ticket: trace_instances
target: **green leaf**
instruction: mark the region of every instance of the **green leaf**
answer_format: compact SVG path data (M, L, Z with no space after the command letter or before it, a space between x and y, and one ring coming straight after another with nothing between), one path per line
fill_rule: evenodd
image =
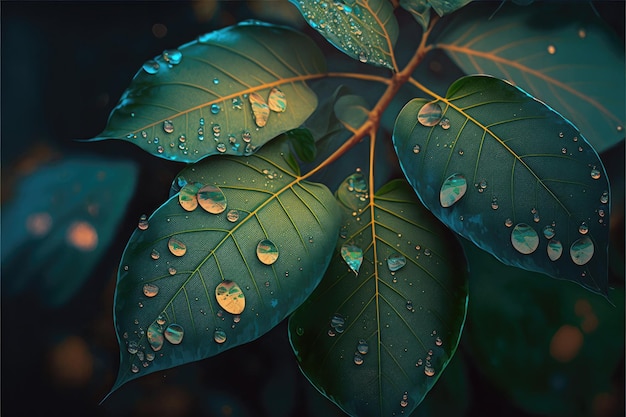
M250 21L199 36L197 40L184 45L177 50L169 50L149 61L138 72L110 116L105 130L95 140L114 138L126 140L139 146L155 156L185 162L194 162L208 155L223 153L235 155L249 155L256 149L283 132L299 127L317 106L317 97L304 81L321 77L326 71L324 57L316 45L307 37L289 28Z
M411 13L414 18L421 26L425 30L427 29L430 22L430 12L431 8L430 4L428 0L400 0L399 5L404 9Z
M354 416L386 416L403 413L409 414L414 410L441 375L456 350L465 316L467 301L467 271L463 251L453 235L420 205L408 184L402 180L395 180L382 187L370 200L364 176L358 172L347 179L336 193L347 219L340 233L341 239L324 279L308 300L290 317L289 324L290 340L303 372L315 387L347 413ZM361 248L364 262L356 269L354 263L357 256L347 258L346 252L358 252L354 247Z
M248 342L266 333L300 305L318 283L328 265L337 237L340 219L336 202L325 186L305 181L294 174L285 158L290 148L285 140L276 140L248 159L231 156L212 158L190 166L179 174L178 182L183 188L148 218L148 227L134 231L121 260L115 299L115 325L121 350L120 371L113 390L128 381L143 375L212 356L232 347ZM177 345L175 336L184 332L182 342ZM168 328L172 331L173 344L167 340ZM200 187L204 185L217 186L211 191ZM216 291L225 299L218 302Z
M505 6L490 19L494 7L490 4L478 4L467 9L461 16L451 21L444 32L437 38L436 47L443 50L467 73L485 73L510 81L559 111L563 116L572 121L599 152L607 149L624 138L623 126L626 113L626 91L624 50L623 43L593 12L589 4L574 2L565 6L548 4L529 7Z
M58 308L71 298L79 289L103 255L114 237L118 225L135 188L137 169L133 163L125 161L114 161L98 158L81 156L68 158L39 168L19 182L12 198L2 205L2 289L5 296L17 295L28 290L36 294L44 305Z
M356 95L346 95L339 97L335 104L334 109L337 119L343 124L345 128L353 132L359 129L368 119L370 110L368 104L363 97Z
M387 0L346 0L328 1L306 0L289 0L300 10L306 21L334 46L347 55L362 62L377 66L382 66L393 70L397 69L393 49L399 34L399 26L394 14L392 4Z
M296 155L304 162L311 162L315 159L316 151L315 140L309 130L305 128L289 130L286 134L291 141Z
M393 138L403 171L425 205L450 228L507 264L577 282L590 290L603 294L607 293L607 258L609 211L609 185L604 168L596 152L574 126L556 112L518 88L495 78L484 76L471 76L459 79L449 88L446 98L430 103L422 99L415 99L404 107L397 119Z
M437 13L440 17L451 13L463 7L473 0L428 0L428 2Z
M624 288L609 291L613 305L575 285L554 281L546 281L541 275L506 266L469 244L465 244L472 274L470 282L471 301L468 313L468 323L464 336L479 370L507 397L517 405L533 415L578 417L589 416L599 400L610 398L615 373L623 371L624 339Z

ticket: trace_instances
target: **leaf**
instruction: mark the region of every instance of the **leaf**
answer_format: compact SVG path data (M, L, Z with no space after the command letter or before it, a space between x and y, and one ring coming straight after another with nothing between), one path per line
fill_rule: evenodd
M553 110L516 87L495 78L484 76L468 76L458 80L450 87L446 96L437 102L416 99L408 103L399 114L393 134L394 143L403 171L426 207L450 228L507 264L577 282L590 290L603 294L607 293L607 256L609 213L609 185L604 168L596 152L574 126Z
M411 413L438 379L456 350L464 320L467 300L466 266L462 249L454 237L422 207L406 182L397 179L384 186L370 200L364 176L358 172L347 179L336 193L347 219L340 233L341 238L323 282L289 320L290 339L302 371L316 388L348 414L355 416L385 416ZM356 275L340 254L348 246L356 246L363 251L363 262Z
M467 73L485 73L510 81L559 111L566 118L572 121L599 152L607 149L624 138L624 118L626 113L624 44L592 11L587 3L572 3L555 9L553 5L534 5L530 7L503 7L493 18L489 18L493 8L491 4L482 4L469 8L459 17L451 22L438 38L435 46L443 50Z
M443 16L451 13L463 7L473 0L427 0L435 11L436 11L439 16Z
M327 1L305 0L290 0L300 11L307 22L331 43L335 47L352 58L372 65L385 67L393 70L397 70L393 49L399 34L399 27L393 11L393 7L388 0L343 0Z
M124 161L112 161L100 158L82 156L69 158L43 166L21 180L12 199L2 205L2 289L5 296L14 296L28 290L37 294L42 303L51 307L60 307L77 292L105 252L114 236L118 225L135 188L137 169L133 163Z
M337 118L344 126L347 129L354 133L367 121L370 113L369 107L365 99L357 95L345 95L340 97L339 97L335 104L334 109Z
M430 11L431 7L428 0L400 0L399 5L404 9L411 13L414 18L421 26L424 31L428 28L430 21Z
M332 195L325 186L305 181L294 174L284 156L289 152L286 140L277 140L249 158L230 156L212 158L190 166L181 172L177 180L184 188L167 201L150 217L147 229L134 232L122 257L115 297L115 325L121 350L120 371L113 391L128 381L143 375L209 357L257 338L270 330L302 303L321 279L330 259L339 227L338 209Z
M471 300L465 337L478 369L508 398L532 415L579 417L588 416L599 400L611 400L612 382L615 375L623 369L624 339L624 289L610 290L612 305L574 285L553 281L547 281L540 275L503 265L486 253L465 244L472 274L470 282Z
M322 77L326 70L324 58L321 52L309 38L289 28L248 21L200 36L197 40L184 45L177 50L169 50L149 61L138 72L110 116L105 130L95 140L114 138L126 140L159 157L185 162L194 162L208 155L223 153L235 155L249 155L256 149L283 132L299 127L317 106L317 97L304 81Z

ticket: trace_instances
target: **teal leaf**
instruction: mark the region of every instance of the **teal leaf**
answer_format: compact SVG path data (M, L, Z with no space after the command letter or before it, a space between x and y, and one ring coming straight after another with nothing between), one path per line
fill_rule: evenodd
M470 283L471 300L464 340L478 368L502 394L530 414L560 417L587 417L601 399L605 401L619 396L619 389L615 390L615 375L623 370L624 342L624 288L609 291L609 295L613 305L575 285L543 279L542 275L503 265L491 256L467 243L465 247L472 272Z
M451 13L463 7L473 0L428 0L428 2L437 13L440 17Z
M71 298L81 287L105 252L115 235L117 227L133 194L136 181L137 169L133 163L124 161L113 161L99 158L82 156L69 158L40 167L19 182L11 199L2 205L2 288L4 296L12 296L31 290L46 306L59 307Z
M105 130L93 140L100 140L112 138L126 140L159 157L185 162L194 162L208 155L221 154L248 155L267 142L282 133L300 126L317 106L317 97L305 82L323 76L326 70L324 57L318 47L307 37L289 28L248 21L200 36L194 41L149 60L137 73L110 116Z
M590 290L603 294L607 293L607 258L610 192L606 172L596 152L573 125L552 109L507 82L486 76L468 76L458 80L449 89L445 98L430 103L422 99L411 100L400 112L394 129L393 140L403 171L425 205L450 228L507 264L577 282Z
M190 166L179 174L177 182L182 188L149 217L148 227L133 233L121 260L115 299L115 325L121 352L119 374L113 390L130 380L151 373L209 357L257 338L270 330L302 303L320 281L332 254L339 226L338 206L326 186L305 181L294 173L284 156L290 151L286 140L276 140L249 158L230 156L211 158Z
M421 26L424 31L428 28L430 21L430 12L431 8L430 4L428 0L400 0L399 5L404 9L408 11Z
M363 97L356 95L343 95L337 99L334 108L335 114L338 120L343 124L345 128L354 133L368 120L370 111L369 106Z
M302 371L315 387L348 414L354 416L382 416L411 414L439 378L456 350L465 316L467 301L467 271L463 251L453 235L422 206L405 180L395 180L384 186L370 199L362 174L356 173L343 183L337 193L346 217L334 257L322 282L305 303L296 310L289 320L290 339ZM363 262L356 275L342 256L341 249L347 244L363 250Z
M566 7L547 4L538 4L531 7L505 6L490 19L493 9L492 4L478 4L469 8L462 15L450 21L445 31L437 37L435 46L443 50L467 73L485 73L510 81L551 106L576 125L598 152L604 151L624 138L624 129L626 110L626 94L625 63L623 42L593 12L588 3L573 2Z
M290 0L300 11L307 22L331 43L335 47L352 58L372 65L385 67L393 70L397 70L393 49L399 34L399 26L394 14L392 4L387 0L346 0L328 1L306 0Z

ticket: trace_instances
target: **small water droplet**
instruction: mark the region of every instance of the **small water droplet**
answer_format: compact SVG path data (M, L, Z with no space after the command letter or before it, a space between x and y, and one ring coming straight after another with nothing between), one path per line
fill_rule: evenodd
M215 290L215 294L218 304L226 311L232 314L241 314L245 308L245 296L242 290L234 281L224 280L218 284Z
M143 285L143 292L146 297L153 297L157 295L159 291L159 287L157 285L148 283Z
M358 56L359 61L363 63L367 63L368 59L366 54L364 53L366 52L361 51Z
M169 134L173 133L174 129L174 127L173 122L169 120L165 120L163 123L163 128L164 132Z
M219 105L217 104L213 104L210 106L210 110L212 114L216 115L220 113L221 109Z
M421 148L419 144L415 144L413 148L413 152L414 154L418 154L420 152Z
M413 304L411 300L407 300L405 306L408 311L414 311L414 309Z
M422 106L419 111L417 116L418 122L424 126L430 127L437 125L440 121L442 117L443 111L439 103L435 102L431 102Z
M424 369L424 371L425 375L431 377L435 375L435 371L433 367L431 366L426 365Z
M227 148L225 144L220 142L216 146L216 150L220 153L222 153L226 152Z
M216 85L218 85L220 81L219 80L218 78L214 78L213 80L213 84Z
M578 229L579 233L584 235L588 233L589 229L587 224L583 220L579 226L579 228Z
M236 97L232 99L232 108L236 110L241 110L243 107L243 102L240 97Z
M157 153L161 154L165 151L164 150L163 146L159 145L158 147L157 145Z
M155 249L153 249L150 255L152 259L157 260L160 258L160 253Z
M567 154L567 148L563 147L561 150L562 155L563 154Z
M242 140L247 143L249 143L251 140L251 133L248 131L244 131L242 134Z
M561 257L563 249L561 242L555 239L553 239L548 242L547 248L547 252L548 256L551 261L555 261L559 259Z
M426 248L425 248L423 252L425 256L430 256L431 254L431 253L430 249Z
M274 87L270 92L268 99L268 103L269 109L275 112L285 112L286 110L287 102L285 94L278 88Z
M139 217L138 227L140 230L144 230L148 229L149 225L148 219L147 215L143 214Z
M268 239L264 239L259 242L256 249L257 258L265 265L269 265L273 264L277 260L279 256L279 252L277 247L272 241Z
M226 334L224 330L220 328L216 328L213 335L213 339L216 343L221 344L225 342L227 338Z
M254 117L255 123L258 127L264 127L268 120L270 111L269 107L261 95L256 92L254 92L249 95L248 99L250 103Z
M540 216L538 212L534 212L536 213L533 213L533 220L535 223L539 223L540 221Z
M168 241L168 248L172 254L178 257L185 255L187 248L185 244L174 236L172 236Z
M136 354L138 350L138 343L135 341L129 341L127 347L128 353L132 354Z
M214 138L219 138L221 134L221 127L219 124L216 124L212 125L212 130Z
M363 254L362 249L354 245L344 244L341 248L341 255L344 260L352 270L357 274L363 261Z
M551 239L555 236L555 232L554 228L550 225L548 225L543 228L543 234L546 239Z
M499 207L498 201L496 197L493 197L492 200L491 204L491 208L494 210L497 210Z
M133 363L131 366L131 372L134 373L138 373L139 371L139 369L137 365Z
M403 408L407 407L408 405L408 392L405 392L402 396L402 398L400 402L400 406Z
M594 245L590 237L585 236L573 242L570 248L570 255L573 262L578 265L584 265L590 261L593 256L594 252Z
M513 225L513 221L509 218L507 218L504 223L506 227L511 227Z
M181 325L173 324L168 325L164 332L164 336L167 341L173 344L179 344L183 341L184 331Z
M206 185L199 190L198 191L197 196L198 204L206 211L212 214L219 214L225 211L227 204L225 195L219 187L211 185Z
M440 121L439 125L440 125L442 129L446 130L450 128L451 124L450 125L450 121L448 118L444 118Z
M436 346L442 346L443 343L441 338L440 337L436 337L435 342Z
M554 55L556 52L556 47L554 45L550 45L547 47L547 51L550 55Z
M395 254L390 255L387 260L387 264L390 271L394 272L400 269L406 265L406 258L402 255L398 253L393 253Z
M594 167L591 171L590 174L592 179L596 180L600 179L601 175L600 171Z
M163 51L162 56L163 60L167 62L168 64L172 65L176 65L180 63L182 59L182 54L179 50L175 49L171 49Z
M156 323L160 325L164 325L166 322L165 316L161 315L160 314L157 318Z
M422 359L418 359L418 362L417 360L416 365L417 367L422 366L423 362L423 360Z
M353 360L356 365L362 365L364 361L364 360L361 354L357 353L355 353L354 358Z
M368 343L363 339L360 339L357 345L357 352L362 355L366 355L368 353L369 349Z
M232 209L228 211L227 216L227 220L234 223L238 221L240 216L239 211L235 209Z
M609 200L609 198L608 191L604 191L601 196L600 198L600 202L603 204L607 204Z
M142 67L145 72L152 75L157 73L158 72L160 68L160 64L154 60L149 60L144 63Z
M537 248L539 244L539 238L537 232L533 228L528 225L523 223L518 223L513 229L511 233L511 241L514 248L519 252L523 254L529 254L534 252Z
M460 200L465 194L467 189L467 182L465 178L462 174L455 173L447 178L444 182L441 187L440 194L440 203L443 208L450 207Z
M162 330L159 324L156 321L149 326L146 334L149 344L153 351L158 351L162 348L164 339Z
M169 267L168 270L169 275L173 276L174 275L178 272L177 271L174 267Z

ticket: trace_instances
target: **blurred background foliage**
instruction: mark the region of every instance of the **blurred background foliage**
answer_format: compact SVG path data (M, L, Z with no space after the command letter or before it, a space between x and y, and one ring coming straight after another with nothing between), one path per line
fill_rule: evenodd
M299 27L316 39L334 65L339 53L305 25L296 8L283 0L166 2L1 2L2 286L2 416L243 416L274 417L341 416L341 412L313 388L299 371L289 345L285 322L258 340L203 361L147 376L128 384L98 406L114 381L118 364L118 349L111 316L118 261L140 215L154 210L167 198L171 180L184 165L155 158L135 147L115 140L85 144L74 140L95 137L104 127L109 113L139 67L148 58L189 41L200 34L252 18ZM414 416L624 416L624 146L623 142L602 155L614 189L610 264L611 305L571 283L545 279L501 264L468 246L472 274L468 320L459 351L441 379ZM446 56L436 52L420 70L420 80L432 79L438 91L461 74ZM596 10L624 41L624 2L593 2ZM337 168L347 171L320 175L332 187L364 162L365 146L358 145ZM397 164L384 147L377 156L384 177L398 176ZM413 23L409 15L399 18L405 40ZM341 70L360 70L356 62L345 59ZM397 55L407 57L416 39ZM337 86L332 83L324 88L331 98ZM398 113L394 103L387 118Z

